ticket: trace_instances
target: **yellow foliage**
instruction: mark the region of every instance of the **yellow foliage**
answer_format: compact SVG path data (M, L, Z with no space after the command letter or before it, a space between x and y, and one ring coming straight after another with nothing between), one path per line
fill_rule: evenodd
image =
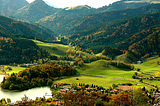
M4 66L4 69L8 69L8 66Z
M155 76L160 77L160 73L157 71L156 70Z

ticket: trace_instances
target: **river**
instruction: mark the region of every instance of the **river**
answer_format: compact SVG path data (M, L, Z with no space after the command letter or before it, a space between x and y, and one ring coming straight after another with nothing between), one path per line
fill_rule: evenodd
M37 96L38 97L43 97L44 96L47 98L52 97L50 96L45 96L46 95L44 94L51 95L51 91L49 87L37 87L39 88L34 88L27 90L19 92L9 91L2 90L0 87L0 99L4 98L8 99L6 98L10 98L11 100L11 102L15 102L21 100L22 97L24 97L24 93L28 98L29 96L29 99L35 100ZM4 75L0 75L0 82L2 82Z

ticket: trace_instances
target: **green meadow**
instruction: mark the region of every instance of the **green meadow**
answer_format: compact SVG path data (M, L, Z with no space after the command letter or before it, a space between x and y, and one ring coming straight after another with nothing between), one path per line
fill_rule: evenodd
M37 40L33 40L36 44L37 45L44 50L48 51L51 55L53 55L58 56L58 57L67 55L66 51L69 49L73 50L74 49L76 48L72 47L69 45L58 44L52 43L45 43Z
M121 78L125 77L124 78L128 79L132 79L132 76L135 72L131 70L119 68L116 67L111 65L108 65L109 61L105 60L99 60L91 63L89 63L83 64L85 65L77 69L78 72L82 74L96 75L110 77Z
M23 70L27 68L21 67L13 66L9 66L13 69L9 71L7 71L5 72L11 75L14 71L14 73L18 73L18 72Z
M68 77L67 77L63 79L57 81L57 82L62 83L66 83L70 84L75 83L80 84L78 83L83 83L91 85L92 84L104 87L104 88L108 88L108 87L113 85L111 84L126 83L130 83L128 82L133 83L131 81L123 80L124 79L121 80L117 79L107 78L93 77L89 76L77 75L78 76ZM79 80L76 80L77 77Z
M84 66L77 68L78 73L83 74L94 75L99 76L103 76L103 78L99 77L89 76L79 75L71 77L67 77L63 79L56 81L59 82L68 83L70 84L75 83L80 84L78 83L92 84L102 86L106 88L107 88L113 84L124 83L131 83L136 84L138 85L134 85L133 88L141 87L145 87L144 86L149 89L151 88L147 86L146 85L137 83L138 81L139 83L139 79L132 79L132 76L135 72L131 70L118 68L114 66L108 64L109 61L105 60L99 60L94 62L89 63L85 63ZM77 77L80 80L76 80Z
M65 56L68 54L66 52L68 49L75 50L75 47L70 45L66 45L53 43L45 43L37 40L33 40L36 44L37 45L44 50L48 51L52 56L58 56L56 57ZM83 56L92 56L92 55L88 53L82 52Z
M14 66L8 66L13 70L8 70L7 68L6 73L10 75L13 73L18 73L18 72L23 70L27 68ZM0 72L1 73L2 73L1 69Z
M148 74L155 75L156 70L158 72L160 72L160 65L157 65L157 61L160 61L160 58L156 58L156 59L149 60L141 64L137 64L133 65L136 67L134 68L140 68L140 72L142 72Z

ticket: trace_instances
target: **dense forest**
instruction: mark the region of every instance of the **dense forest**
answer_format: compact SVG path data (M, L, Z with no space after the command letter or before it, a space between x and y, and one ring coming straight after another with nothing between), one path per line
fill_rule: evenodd
M152 4L150 5L149 5L133 9L129 9L113 11L110 11L97 14L94 14L87 16L82 17L75 20L64 26L58 30L57 31L58 33L65 34L72 34L77 32L90 30L92 28L96 28L97 25L102 24L106 22L108 22L118 19L126 18L126 17L139 15L142 14L155 13L160 11L160 4Z
M133 51L133 47L138 49L134 51L136 51L141 54L142 50L137 50L143 48L143 52L141 55L137 55L135 56L139 58L142 57L148 53L150 54L151 53L156 51L158 52L159 47L154 47L154 50L148 47L144 48L143 45L153 46L152 44L145 41L146 42L142 43L143 39L149 38L156 42L154 43L157 44L160 42L154 40L157 39L159 34L159 27L160 13L158 12L159 13L141 15L137 16L129 17L130 18L121 19L106 23L100 25L88 31L78 32L70 36L69 37L66 41L65 41L65 38L64 41L65 42L71 42L74 46L75 45L87 50L88 52L88 49L92 50L95 53L99 53L106 49L106 51L112 50L112 49L116 52L112 54L119 55L115 53L121 53L123 52L121 51L127 50L131 50L133 54L134 53L137 53ZM137 46L137 43L142 45ZM156 35L157 37L153 36Z
M76 74L76 70L70 66L63 65L49 64L42 64L44 65L39 65L19 72L18 74L14 74L14 73L9 77L8 78L4 78L1 84L1 86L3 89L18 90L25 90L31 88L42 86L51 86L53 84L54 78L64 76L69 76L74 75Z
M61 10L62 9L56 8L54 8L49 6L42 0L35 0L35 1L24 7L19 9L14 15L14 17L19 18L17 19L22 19L27 21L29 20L31 22L36 22L42 18L46 16L52 15L53 14Z
M0 16L0 32L5 34L11 37L15 35L20 35L17 37L19 37L23 38L24 34L27 38L28 37L32 36L34 38L40 38L38 39L53 41L55 36L56 36L56 34L50 30L42 26L35 24L31 24L19 21L14 21L13 19L2 16Z
M6 14L11 15L13 15L15 12L16 11L20 8L21 8L29 4L26 0L1 0L0 3L0 14L8 15Z
M19 63L25 63L29 62L28 63L36 61L42 58L47 58L51 55L49 53L39 48L33 41L25 39L11 38L1 37L0 40L0 64L4 64Z

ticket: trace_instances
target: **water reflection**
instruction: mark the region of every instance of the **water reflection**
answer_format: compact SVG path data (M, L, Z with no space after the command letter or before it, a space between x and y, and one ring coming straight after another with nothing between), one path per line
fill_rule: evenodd
M12 102L14 102L18 100L21 100L22 96L23 98L25 93L28 98L29 96L29 98L34 100L36 97L43 97L47 92L47 95L51 95L51 92L49 87L37 87L39 88L34 88L27 90L19 92L6 91L1 89L0 87L0 99L3 98L10 98ZM0 75L0 83L3 79L4 75ZM52 96L45 96L47 98Z

